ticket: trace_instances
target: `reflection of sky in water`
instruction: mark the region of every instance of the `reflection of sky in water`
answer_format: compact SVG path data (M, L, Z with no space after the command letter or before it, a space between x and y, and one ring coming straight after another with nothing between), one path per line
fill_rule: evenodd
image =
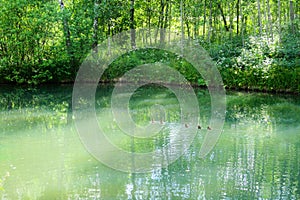
M102 165L87 153L79 140L72 123L71 116L68 112L72 87L57 87L48 89L47 93L38 89L30 91L0 89L0 196L5 199L104 199L256 199L300 199L300 193L300 99L295 96L281 96L262 94L232 93L227 96L228 105L225 127L217 145L205 159L200 159L198 155L206 130L199 131L191 147L186 151L182 157L165 169L154 166L153 172L146 174L126 174L108 168ZM153 138L151 145L142 147L145 141L137 141L142 151L148 148L159 148L166 143L172 143L177 136L184 140L184 135L171 135L184 125L179 123L176 101L169 94L163 95L163 90L155 90L145 91L147 99L140 95L134 100L136 104L132 106L133 119L142 125L151 122L151 109L145 108L146 103L150 108L152 103L149 98L157 98L157 102L161 102L167 105L164 127L165 134ZM209 123L209 97L205 91L197 91L201 113L199 120L203 127ZM118 127L113 122L104 120L104 128L111 131L110 140L122 143L126 149L126 137L121 135L118 131ZM97 107L108 107L110 103L108 94L111 89L106 87L99 95ZM103 109L97 108L97 114L100 118L105 113ZM169 152L161 152L167 155L177 150L172 148Z

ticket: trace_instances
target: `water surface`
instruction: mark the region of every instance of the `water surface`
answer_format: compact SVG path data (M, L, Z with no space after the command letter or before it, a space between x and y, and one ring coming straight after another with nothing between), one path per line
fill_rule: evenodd
M188 199L300 199L300 98L296 96L253 93L229 92L227 96L227 107L226 120L223 132L217 144L213 150L205 159L201 159L198 155L206 130L199 130L193 143L183 155L168 167L161 169L154 165L152 172L141 174L119 172L102 164L87 152L79 139L72 119L71 104L72 86L45 86L33 89L1 86L0 93L0 197L6 199ZM133 96L130 102L130 110L133 120L138 124L142 126L153 122L158 124L162 120L165 127L159 135L150 139L131 140L129 136L122 133L111 119L111 114L109 110L111 93L113 88L109 86L99 86L95 106L99 123L101 123L109 139L125 151L147 152L160 149L175 137L170 130L179 126L184 126L180 121L180 108L175 96L167 89L156 87L145 87L138 90ZM203 128L209 124L210 115L210 99L208 91L196 89L196 93L198 97L200 108L199 122ZM159 104L165 107L165 116L158 111L153 114L153 106Z

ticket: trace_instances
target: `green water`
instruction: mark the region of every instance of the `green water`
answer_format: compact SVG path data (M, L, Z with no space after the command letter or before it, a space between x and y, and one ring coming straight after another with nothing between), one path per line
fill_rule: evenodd
M5 199L136 199L269 199L300 199L300 98L296 96L229 92L227 96L227 107L226 120L223 132L216 146L205 159L200 159L198 155L206 130L199 130L193 143L181 157L167 168L161 169L156 167L149 173L139 174L119 172L102 164L89 154L83 146L78 136L72 119L71 106L72 86L46 86L35 89L15 88L1 85L0 92L0 198ZM163 123L167 126L174 124L180 126L180 115L178 102L173 94L166 89L154 87L145 87L135 92L130 102L130 110L133 120L138 124L143 125L151 123L152 119L159 122L162 117L158 114L154 116L150 112L149 107L156 104L162 105L166 108ZM97 92L96 99L96 111L99 123L103 124L107 137L125 150L130 151L134 145L134 151L145 152L160 148L170 140L171 136L162 131L160 135L147 140L140 139L133 142L116 130L115 124L111 123L108 109L110 105L110 95L113 87L105 86L100 86ZM201 115L200 119L201 126L205 127L209 124L210 114L210 98L208 92L204 90L196 90L199 101Z

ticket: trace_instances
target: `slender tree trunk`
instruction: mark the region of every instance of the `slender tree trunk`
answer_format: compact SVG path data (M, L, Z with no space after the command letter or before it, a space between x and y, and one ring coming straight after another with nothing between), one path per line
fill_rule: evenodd
M210 6L209 4L210 9L209 20L209 25L208 38L209 43L211 41L212 29L212 22L213 24L212 19L212 0L210 0Z
M187 20L185 20L186 25L187 29L187 33L189 38L190 38L190 28L189 21Z
M183 5L184 15L183 15L187 30L188 37L190 38L190 27L189 20L187 16L187 12L185 12L186 8L186 4L185 0L183 0Z
M296 3L296 12L295 10L296 17L295 15L296 19L299 19L300 13L300 8L299 10L300 4L300 0L297 0Z
M218 9L220 10L220 13L222 17L224 25L226 31L228 32L229 30L226 19L226 17L223 12L223 8L222 10L220 3L216 4L218 5Z
M183 4L183 0L180 0L180 17L181 21L180 19L181 27L181 57L183 54L183 43L185 38L184 31L184 13Z
M233 6L234 8L233 4L229 4L229 9L230 17L229 21L230 19L230 39L232 39L233 27Z
M269 32L271 37L271 41L273 41L274 37L273 39L273 30L272 19L270 9L270 4L269 0L267 0L267 4L268 16Z
M288 23L289 21L289 4L288 6L289 2L290 1L285 2L284 0L283 3L287 5L283 6L284 10L284 22Z
M217 39L219 35L216 34L216 31L217 33L220 29L219 28L219 23L218 23L219 21L216 15L216 12L214 12L213 15L213 28L212 37L212 41L217 41Z
M206 8L207 0L204 0L204 9L203 14L204 12L203 19L203 37L205 37L205 35L206 29L205 31L206 27Z
M165 8L166 6L165 12L164 27L165 30L168 26L168 22L169 18L168 13L169 15L169 0L166 0L166 4Z
M149 38L148 36L150 44L152 43L151 38L151 15L152 17L151 10L151 0L148 0L148 6L147 4L148 8L147 7L148 11L147 9L148 15L148 30Z
M193 37L195 40L198 35L199 26L198 28L198 26L199 18L195 16L197 16L197 8L195 5L195 8L193 10Z
M244 22L245 26L243 28L244 35L247 35L247 22L248 18L245 14L244 17Z
M220 11L223 21L224 25L226 31L228 32L229 30L226 19L226 16L225 16L222 8L220 3L218 3L218 7Z
M291 29L291 30L294 35L295 30L294 29L294 9L293 2L294 1L290 0L289 9L290 7L289 11L290 9L290 15Z
M240 5L240 0L237 0L236 8L237 16L237 25L236 32L238 36L239 34L239 24L240 12L239 14L240 10L240 7L239 9Z
M66 47L68 55L70 59L70 60L71 67L74 67L75 63L75 59L73 54L72 47L71 39L71 35L70 31L67 17L65 15L65 9L64 5L63 0L59 0L59 3L61 11L63 14L63 25L64 33L66 41ZM75 68L74 73L76 73L76 69Z
M94 18L93 27L93 42L92 46L93 48L97 47L98 43L98 18L96 17Z
M151 0L148 0L148 28L150 32L151 26Z
M136 48L135 33L136 35L135 28L134 13L135 9L134 11L134 0L129 1L131 2L130 9L130 21L131 37L131 45L134 50Z
M162 29L164 29L164 25L165 15L164 17L165 11L164 13L165 8L165 4L164 0L161 0L161 8L159 20L160 36L160 42L163 43L165 38L165 31Z
M69 38L70 33L68 25L68 22L66 18L64 16L63 18L63 24L64 32L66 39L66 46L68 47L70 44L70 39L69 41L70 36ZM63 13L64 11L64 4L62 0L59 0L60 8Z
M278 2L278 30L280 38L281 38L281 2L282 1L278 0L277 4Z
M110 19L108 19L107 24L107 39L110 35L111 37L111 23Z
M98 29L99 25L98 22L99 24L98 20L99 14L98 16L99 10L99 3L98 1L100 0L95 0L94 3L94 13L93 28L93 41L92 48L96 50L95 48L97 47L98 43Z
M159 28L162 29L164 24L164 11L165 7L164 0L161 0L160 3L160 7L161 11L160 9L159 24Z
M244 47L244 24L245 24L244 20L243 9L242 4L242 0L241 1L240 9L241 21L241 30L242 44Z
M171 35L171 29L172 15L172 1L170 0L169 3L169 8L170 6L169 11L169 27L168 25L169 29L169 35L168 38L169 36L168 40L170 43Z
M265 28L266 35L269 35L269 24L267 23L268 19L267 21L267 16L268 12L267 14L266 4L266 0L263 0L263 9L260 10L263 12L263 16L264 18L262 20L262 28L266 27Z
M71 47L70 32L68 24L68 21L66 17L64 16L63 18L63 22L64 32L66 39L66 44L67 48ZM64 13L64 5L63 0L59 0L60 8L64 15Z
M259 30L259 34L262 35L262 28L261 15L260 0L257 0L257 4L258 14L258 20Z

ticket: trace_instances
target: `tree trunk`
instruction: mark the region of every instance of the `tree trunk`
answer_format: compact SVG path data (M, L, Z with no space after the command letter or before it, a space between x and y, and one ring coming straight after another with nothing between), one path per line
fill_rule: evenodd
M280 38L281 38L281 4L280 0L278 0L278 30Z
M69 58L70 63L71 67L74 67L75 63L75 59L73 54L72 47L71 39L71 35L70 31L67 17L65 15L65 9L64 5L63 0L59 0L59 3L61 11L63 14L63 25L64 33L66 41L66 47ZM73 73L76 73L76 69L75 72Z
M282 7L284 12L282 13L284 13L283 17L284 17L283 21L287 23L289 18L288 15L289 11L288 7L290 6L284 4L286 3L290 3L288 2L283 1L282 4L283 2L283 6Z
M180 3L180 15L181 21L180 19L181 25L181 57L183 54L183 43L185 38L184 35L184 15L183 4L183 0L181 0Z
M220 9L220 13L222 17L224 24L225 29L228 33L229 31L229 29L227 23L226 18L221 7L220 3L217 4L218 6L219 11Z
M300 18L298 17L299 5L298 5L300 2L299 0L295 0L294 5L294 15L295 19Z
M184 0L183 1L183 6L182 4L184 13L183 16L184 20L186 25L188 37L190 38L190 27L189 20L187 16L187 12L185 12L186 8L186 4Z
M162 29L164 24L164 9L165 7L164 0L161 0L160 3L160 7L161 11L160 9L159 24L159 28Z
M196 39L199 35L199 16L197 15L197 11L200 9L196 7L193 9L193 17L194 15L193 22L194 22L193 25L194 30L193 33L194 31L193 35L194 37L192 38Z
M148 0L148 11L147 9L148 15L148 28L150 32L151 26L151 0Z
M237 0L236 8L237 16L237 26L236 31L238 36L239 34L239 21L240 15L239 17L240 13L239 14L240 10L240 7L239 9L240 4L240 0Z
M152 43L151 38L151 15L152 17L151 10L151 0L148 0L148 5L146 6L148 6L147 10L148 14L148 32L149 38L148 36L150 44Z
M291 30L294 35L295 30L294 29L294 10L293 1L291 0L290 1L289 9L290 7L289 11L290 9L290 15L291 29Z
M189 21L187 20L185 20L186 24L188 37L190 38L190 30Z
M165 30L168 26L169 14L168 16L169 12L169 0L166 0L166 6L165 13L164 24L164 28Z
M96 17L94 18L93 27L93 42L92 46L93 48L97 47L98 43L98 18Z
M259 30L259 34L262 35L262 30L261 15L260 0L257 0L257 4L258 14L258 20Z
M131 38L131 45L132 49L135 49L136 48L135 33L136 35L135 28L134 13L135 9L134 11L134 0L131 0L130 13L130 24L131 34L130 32Z
M265 27L266 36L267 35L269 35L269 26L267 22L267 13L268 15L266 7L266 2L267 1L263 0L263 9L261 9L263 13L263 17L264 17L262 20L262 25L263 29Z
M99 24L98 20L99 14L98 16L99 10L99 4L98 0L95 0L94 3L94 13L95 17L94 15L93 26L93 41L92 48L95 50L97 50L93 48L96 48L98 44L98 29L99 25L98 22Z
M169 33L168 40L170 43L171 35L171 28L172 14L172 1L170 0L169 3L169 8L170 6L169 11L169 27L168 25L169 29Z
M267 4L268 16L269 32L271 37L271 41L273 41L274 37L273 39L273 30L272 19L270 9L270 4L269 0L267 0Z
M229 21L230 19L230 39L232 39L233 25L233 11L234 5L233 4L229 4L229 9L230 17Z
M242 5L242 1L241 3L240 9L241 21L241 30L242 44L244 48L244 23L245 25L243 11Z
M204 9L203 14L204 12L203 21L203 37L205 37L205 33L206 29L205 31L206 27L206 0L204 0Z
M165 4L164 0L161 0L161 9L159 21L160 35L160 42L163 43L165 39L165 33L164 29L165 21Z
M211 41L212 29L212 0L210 0L210 6L209 4L210 8L209 23L208 40L210 42Z

